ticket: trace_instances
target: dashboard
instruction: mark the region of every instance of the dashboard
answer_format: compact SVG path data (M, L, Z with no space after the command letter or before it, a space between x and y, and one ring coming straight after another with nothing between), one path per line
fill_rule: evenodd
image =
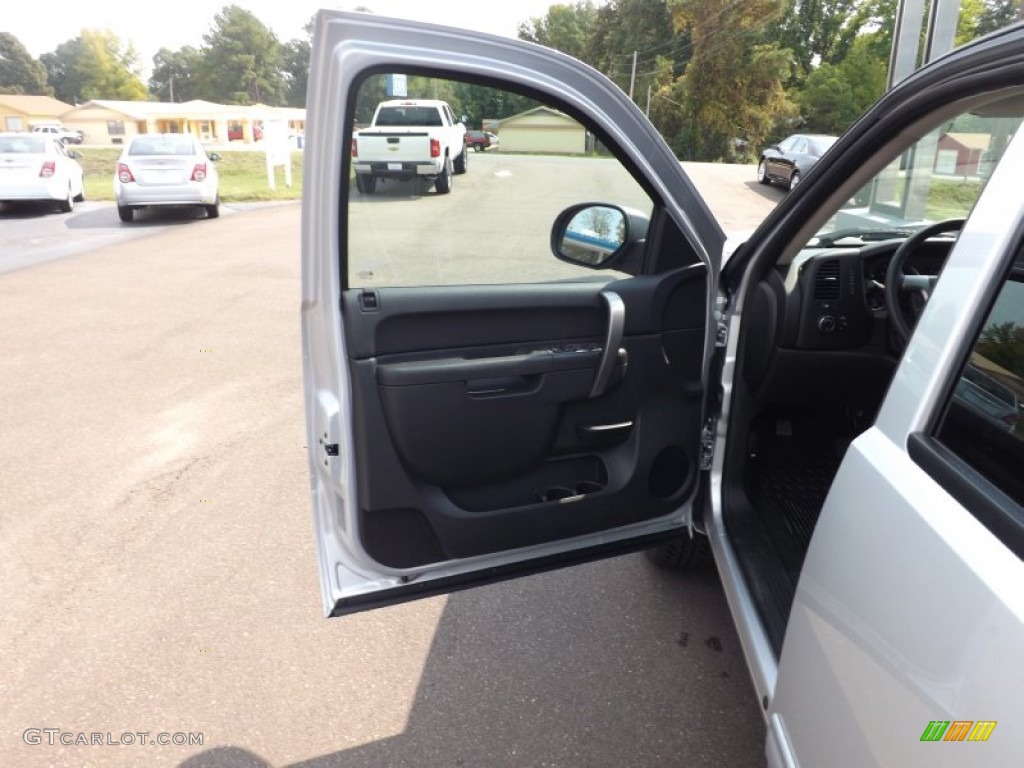
M891 337L885 293L886 275L891 259L904 240L894 239L853 247L805 248L788 265L778 265L764 277L756 287L747 312L748 331L744 351L744 378L758 401L799 403L817 400L879 402L901 352ZM939 275L954 241L950 238L936 238L922 243L909 257L903 267L906 274ZM901 306L910 318L921 310L925 299L918 294L908 293L900 296Z
M804 249L787 268L783 282L785 314L781 346L803 349L851 349L867 345L872 337L873 326L887 318L886 295L887 270L894 254L903 240L891 240L855 248ZM946 238L936 238L925 242L911 254L904 265L906 274L939 275L954 241ZM901 306L914 317L923 307L925 298L910 292L900 296Z

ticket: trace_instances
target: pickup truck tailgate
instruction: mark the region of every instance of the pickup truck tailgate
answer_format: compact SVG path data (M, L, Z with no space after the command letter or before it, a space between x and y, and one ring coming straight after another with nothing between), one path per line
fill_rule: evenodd
M357 160L361 162L425 162L431 157L429 133L425 132L381 131L362 131L355 135L357 150Z

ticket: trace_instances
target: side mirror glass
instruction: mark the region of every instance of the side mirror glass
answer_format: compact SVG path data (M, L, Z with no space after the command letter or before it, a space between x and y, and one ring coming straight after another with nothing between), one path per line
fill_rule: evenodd
M72 159L79 159L83 157L82 153L74 150L67 151L67 156Z
M217 162L222 159L220 154L215 152L208 153L208 158L213 162Z
M556 256L564 261L596 269L607 265L624 250L629 234L629 223L625 212L618 207L601 204L586 204L568 209L557 219L553 235L552 245Z

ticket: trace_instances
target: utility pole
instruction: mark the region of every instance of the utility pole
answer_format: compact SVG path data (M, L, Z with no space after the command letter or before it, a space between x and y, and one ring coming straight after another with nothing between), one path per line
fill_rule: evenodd
M633 55L632 70L629 94L629 98L632 100L634 95L634 91L636 75L638 51L635 50Z
M174 79L172 74L169 79L170 91L170 100L172 103L175 101L174 96Z
M649 83L647 91L647 99L646 103L645 116L649 117L649 113L651 101L652 87Z

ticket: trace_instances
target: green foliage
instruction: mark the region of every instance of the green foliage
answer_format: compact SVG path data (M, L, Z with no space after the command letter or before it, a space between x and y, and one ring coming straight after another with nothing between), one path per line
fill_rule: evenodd
M1020 12L1020 0L982 0L984 8L978 19L976 30L978 37L1008 26L1016 21Z
M303 40L295 39L285 45L282 60L283 73L286 80L286 105L293 107L305 107L308 82L308 76L311 59L311 44L309 40Z
M682 110L679 133L675 138L675 148L685 159L702 160L736 159L734 148L738 139L745 140L750 147L759 147L775 129L776 125L794 116L797 108L788 97L783 85L790 77L791 53L772 42L763 42L769 26L783 10L783 0L748 0L741 4L728 0L670 0L668 6L677 29L689 29L693 43L692 57L682 78L682 90L674 83L666 87L678 98L673 100ZM659 91L659 98L673 98L663 93Z
M409 99L440 99L449 102L457 119L467 117L467 128L480 129L485 119L502 119L530 109L539 105L537 101L508 91L464 82L443 80L410 75L407 79L407 94ZM393 97L386 95L386 77L382 75L373 75L364 80L357 93L355 120L360 125L369 124L378 103Z
M874 40L870 34L856 38L853 42L848 55L838 64L823 64L809 74L803 86L796 94L803 121L803 128L809 132L832 134L842 133L867 109L884 94L887 80L887 61L879 58Z
M591 56L591 42L598 17L598 11L592 0L578 0L573 4L560 4L552 5L544 17L535 17L521 23L518 28L518 38L557 49L588 63L595 64Z
M838 134L851 124L859 113L853 105L852 89L839 67L826 63L811 72L807 78L803 88L797 93L797 100L805 121L804 128L809 132L829 134Z
M629 91L632 76L633 52L637 52L636 78L634 96L637 102L643 104L649 86L654 88L663 77L680 77L690 56L690 39L688 30L675 31L665 0L613 0L607 4L599 7L590 45L590 55L595 66L607 75L625 91Z
M6 32L0 32L0 93L54 96L54 91L47 81L46 69L39 60L34 59L15 36Z
M170 102L183 102L198 98L199 88L196 75L201 57L200 51L191 46L184 46L175 52L162 47L153 58L154 65L149 83L150 93L158 100Z
M849 47L851 39L847 29L853 13L862 0L790 0L784 13L769 32L769 39L777 43L779 47L791 50L797 67L794 75L798 81L809 75L817 63L828 64L842 59Z
M282 71L284 49L272 31L252 13L236 5L228 5L216 14L210 31L203 37L204 47L200 50L201 56L195 66L199 97L226 104L254 104L259 103L277 106L284 105L286 97L286 83Z
M49 83L54 88L57 98L70 103L82 102L94 99L133 100L147 100L148 93L138 74L138 57L131 45L123 46L117 36L109 31L83 30L80 36L59 45L53 53L42 54L41 61L46 69Z
M453 84L450 103L457 117L467 116L467 128L482 129L484 119L503 119L528 110L540 105L536 100L506 91L473 84L459 82Z

